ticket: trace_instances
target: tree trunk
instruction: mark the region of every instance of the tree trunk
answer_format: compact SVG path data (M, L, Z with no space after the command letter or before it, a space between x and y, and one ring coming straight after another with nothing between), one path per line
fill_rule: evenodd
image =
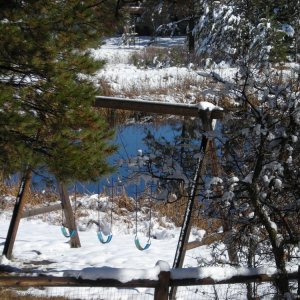
M256 213L259 218L261 223L265 228L268 234L268 237L271 244L272 252L274 256L275 262L277 269L281 271L282 275L274 282L277 288L282 297L286 293L290 293L289 287L289 283L287 274L285 258L284 251L282 245L278 245L277 238L277 232L273 228L270 222L270 220L263 208L259 200L258 195L256 191L256 188L252 186L249 191L251 201L254 207Z
M24 207L26 203L26 194L28 193L30 186L31 181L32 171L30 167L28 167L25 172L22 178L13 212L5 243L3 251L3 255L5 255L7 259L11 259L12 258L12 254L13 248L17 233L20 221L22 217Z
M65 185L59 182L58 187L61 199L63 211L65 216L66 223L66 227L68 228L70 232L74 231L76 233L70 239L70 244L71 248L79 248L82 246L81 245L76 224L74 215L67 190Z

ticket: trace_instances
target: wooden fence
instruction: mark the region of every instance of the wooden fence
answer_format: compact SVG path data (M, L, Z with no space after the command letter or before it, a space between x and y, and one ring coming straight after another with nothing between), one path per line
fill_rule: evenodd
M275 282L273 280L280 278L281 274L277 273L272 275L264 274L242 275L234 276L229 279L219 280L215 280L211 277L203 278L188 278L191 276L176 278L176 270L175 269L168 271L159 271L158 280L141 279L133 280L124 283L114 279L106 279L90 280L72 277L60 277L41 275L33 277L25 276L12 276L8 275L4 276L0 276L0 288L7 287L21 288L38 287L100 287L131 288L155 288L154 300L168 300L169 289L173 287L188 286L231 284L244 283L242 284L251 283ZM298 299L300 299L300 267L297 272L287 274L290 281L298 281Z

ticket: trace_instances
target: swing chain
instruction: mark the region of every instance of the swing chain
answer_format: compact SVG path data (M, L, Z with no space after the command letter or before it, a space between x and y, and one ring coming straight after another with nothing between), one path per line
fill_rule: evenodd
M110 233L107 237L106 235L106 239L104 239L104 236L101 229L100 222L101 222L100 217L100 188L98 184L98 223L99 221L98 231L97 233L98 239L102 244L106 244L110 242L112 239L112 235L111 231L112 227L112 212L111 215L111 224Z

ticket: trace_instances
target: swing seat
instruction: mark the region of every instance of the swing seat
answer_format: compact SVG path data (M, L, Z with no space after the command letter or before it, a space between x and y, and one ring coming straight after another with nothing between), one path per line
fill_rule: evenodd
M102 244L106 244L110 242L112 239L112 235L111 233L106 237L106 241L104 238L104 235L100 229L97 233L98 239Z
M72 231L68 233L67 229L62 225L61 227L61 231L63 235L67 238L71 238L75 236L76 232L76 230L72 230Z
M135 244L137 249L141 251L146 250L150 247L151 243L150 238L148 240L145 246L143 248L141 245L139 240L137 236L135 236Z

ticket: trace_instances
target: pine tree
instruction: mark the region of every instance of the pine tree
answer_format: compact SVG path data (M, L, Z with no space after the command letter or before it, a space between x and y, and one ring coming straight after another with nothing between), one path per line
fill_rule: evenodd
M86 181L96 179L112 170L105 159L115 150L115 146L110 143L113 133L98 112L92 108L95 96L101 94L101 90L90 80L93 74L103 66L103 62L95 60L90 53L90 49L99 45L103 37L115 28L114 11L114 1L72 0L65 1L16 0L14 1L0 1L0 161L0 167L5 175L20 171L23 176L3 252L10 259L13 246L29 186L32 170L42 166L57 177L60 182L64 184L76 180Z
M46 165L48 169L62 180L85 180L94 179L110 170L105 160L108 155L114 150L113 146L107 143L112 136L112 132L108 128L99 114L92 107L95 95L102 93L88 78L102 66L104 62L92 58L89 52L90 48L99 45L102 37L115 27L113 18L114 10L110 1L103 2L70 0L70 1L0 1L0 85L1 89L0 100L0 166L7 174L22 170L29 165L33 168L40 165Z

